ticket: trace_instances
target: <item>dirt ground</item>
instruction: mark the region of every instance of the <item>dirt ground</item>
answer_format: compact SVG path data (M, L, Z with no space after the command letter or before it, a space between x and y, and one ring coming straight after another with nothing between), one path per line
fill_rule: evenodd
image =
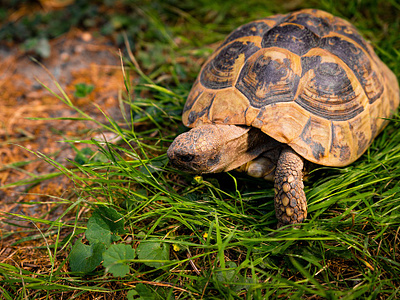
M105 121L104 115L92 104L97 103L108 115L117 120L122 120L118 99L119 93L124 90L124 83L118 51L111 41L103 37L98 37L89 32L83 32L76 29L50 42L51 54L49 58L41 60L43 66L32 60L29 53L21 52L16 46L0 45L0 188L0 232L1 236L0 249L0 263L9 263L13 261L21 267L38 266L38 258L31 249L33 245L26 243L13 247L14 242L33 233L26 228L34 228L34 224L13 216L15 214L54 220L62 213L62 208L54 209L50 195L68 198L74 197L73 186L70 180L63 175L36 184L20 185L8 188L4 187L18 181L30 179L35 176L57 172L55 168L34 154L40 152L65 165L67 159L73 160L76 153L69 144L61 141L67 139L85 138L98 136L97 125L89 122L66 120L33 120L29 118L64 118L79 117L76 112L47 91L39 82L40 81L53 90L57 91L52 79L57 81L66 92L75 105L98 120ZM76 84L94 85L94 89L87 97L79 98L74 96ZM88 146L77 144L73 145L79 149ZM41 261L44 267L48 263Z

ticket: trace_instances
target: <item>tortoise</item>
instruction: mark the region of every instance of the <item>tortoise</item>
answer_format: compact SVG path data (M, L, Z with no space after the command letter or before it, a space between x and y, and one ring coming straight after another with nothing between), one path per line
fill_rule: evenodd
M177 136L166 153L173 167L197 174L229 171L235 169L246 172L251 176L274 181L275 196L274 201L278 226L301 223L307 217L307 205L303 182L303 174L307 165L346 166L358 159L387 124L388 120L399 105L399 87L396 77L374 52L372 48L349 22L323 11L314 9L305 9L293 13L272 16L243 25L230 33L203 66L189 94L183 110L183 123L192 130Z

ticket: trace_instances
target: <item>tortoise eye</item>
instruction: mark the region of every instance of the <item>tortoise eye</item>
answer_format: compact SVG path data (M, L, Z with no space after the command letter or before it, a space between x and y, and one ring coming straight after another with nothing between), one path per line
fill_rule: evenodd
M177 158L181 161L185 162L189 162L193 160L194 159L194 155L190 154L183 154L185 155L181 155Z

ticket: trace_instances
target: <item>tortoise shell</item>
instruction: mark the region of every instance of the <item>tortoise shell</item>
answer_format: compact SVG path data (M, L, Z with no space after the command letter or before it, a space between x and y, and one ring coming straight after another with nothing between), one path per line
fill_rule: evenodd
M279 142L287 144L305 159L321 165L336 166L345 166L358 159L388 122L384 119L390 117L399 105L399 89L396 77L374 52L372 48L349 22L320 10L307 9L284 15L277 15L243 25L231 33L205 63L189 95L183 111L183 122L188 128L211 123L217 124L244 125L256 127Z

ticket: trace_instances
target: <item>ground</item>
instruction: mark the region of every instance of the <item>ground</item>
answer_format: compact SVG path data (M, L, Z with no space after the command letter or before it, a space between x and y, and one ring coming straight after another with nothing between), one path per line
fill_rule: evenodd
M71 98L74 104L100 121L104 121L104 116L93 104L99 105L108 115L117 120L122 118L119 108L118 93L124 89L120 58L116 46L106 38L95 37L90 33L75 29L51 41L51 56L38 62L33 59L29 53L23 53L15 47L2 47L0 53L0 93L1 97L0 108L0 185L2 186L29 179L44 174L50 174L58 171L55 167L36 156L34 152L40 152L62 164L68 164L67 160L73 160L77 154L69 144L61 141L68 139L75 139L91 137L100 138L99 132L92 130L98 127L89 122L75 122L67 118L79 117L74 109L70 108L45 89L42 84L53 90L57 90L53 80L57 81ZM71 180L64 176L58 176L49 180L0 190L1 196L0 208L2 221L1 235L13 233L8 239L2 239L2 246L0 252L0 262L5 263L22 261L25 266L39 266L38 257L32 254L29 243L13 246L14 242L32 233L24 227L33 228L33 224L17 217L4 219L7 214L23 214L33 218L46 215L48 219L55 220L62 212L62 207L58 207L57 211L52 211L53 207L49 196L74 197ZM74 96L76 84L94 85L94 89L87 97L79 98ZM47 202L48 205L34 205L35 202ZM83 149L85 145L75 144L76 149ZM66 120L50 120L46 118L66 118ZM45 118L40 120L31 118ZM12 223L19 224L15 227ZM20 234L14 233L21 230Z

